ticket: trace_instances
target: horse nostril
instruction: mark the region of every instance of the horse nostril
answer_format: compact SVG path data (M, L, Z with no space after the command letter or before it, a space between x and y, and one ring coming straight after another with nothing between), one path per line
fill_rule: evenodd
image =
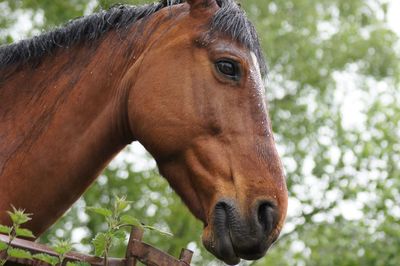
M277 219L277 215L276 206L275 204L269 201L263 201L259 203L258 212L258 221L263 228L265 232L269 235L272 231L275 225Z

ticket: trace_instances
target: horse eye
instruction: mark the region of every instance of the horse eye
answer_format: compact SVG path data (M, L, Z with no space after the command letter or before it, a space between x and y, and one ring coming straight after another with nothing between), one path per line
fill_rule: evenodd
M237 81L240 77L240 69L237 62L232 61L230 60L224 59L216 62L215 64L218 71L219 72L224 75L230 79Z

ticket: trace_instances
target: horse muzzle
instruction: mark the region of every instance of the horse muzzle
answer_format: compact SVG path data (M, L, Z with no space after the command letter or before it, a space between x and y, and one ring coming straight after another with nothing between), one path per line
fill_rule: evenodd
M251 209L246 211L248 215L241 215L239 210L235 205L233 200L221 200L215 205L211 224L206 227L203 234L203 243L207 250L226 263L232 265L239 263L240 259L255 260L264 256L268 249L278 236L277 230L274 230L278 222L278 212L275 204L270 201L264 200L256 202L255 206Z

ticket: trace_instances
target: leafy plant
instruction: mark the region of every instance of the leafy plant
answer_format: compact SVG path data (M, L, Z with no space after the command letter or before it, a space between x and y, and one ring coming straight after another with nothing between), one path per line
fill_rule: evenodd
M9 240L8 243L0 242L0 252L4 254L5 258L0 258L0 266L3 266L8 261L10 257L22 259L34 259L42 261L54 266L57 265L62 265L66 254L72 250L72 243L68 241L58 241L52 249L57 253L57 257L44 253L40 253L32 255L29 251L23 249L15 248L11 246L16 237L33 238L35 237L33 233L29 230L20 226L31 220L32 214L25 213L25 211L21 209L17 209L12 205L12 211L7 212L12 222L12 226L0 225L0 233L8 235ZM85 262L67 262L67 266L88 266L89 264Z
M71 251L73 246L71 242L70 241L60 240L54 245L53 249L58 255L58 259L61 266L63 262L65 257L65 254Z
M37 254L33 255L33 258L47 263L53 266L57 265L59 262L59 258L56 257L48 254L42 253Z
M34 258L45 262L49 264L54 266L57 265L63 265L63 263L65 259L65 255L72 250L73 245L70 241L64 240L58 240L52 249L57 253L57 257L47 254L42 253L36 254L32 257ZM88 266L89 264L85 262L67 262L66 266Z
M121 197L115 196L114 202L110 209L99 207L88 207L87 210L100 215L106 219L107 229L105 232L98 233L92 241L95 251L95 255L100 257L104 255L104 265L107 266L110 250L113 244L118 241L125 241L126 237L125 228L133 226L136 226L144 230L151 230L167 236L173 236L169 233L160 230L155 227L143 224L133 216L125 213L130 207L131 202L126 200L125 196ZM60 240L54 245L53 250L58 254L55 256L45 253L31 254L29 251L12 247L12 243L16 237L34 238L36 236L29 230L20 226L32 219L30 214L24 212L26 211L12 207L12 211L7 212L12 220L12 226L0 225L0 233L8 235L9 239L8 243L0 242L0 252L5 254L5 258L0 258L0 266L3 266L10 257L24 259L40 260L54 266L59 265L63 265L66 254L72 250L73 245L70 241ZM85 262L67 262L66 266L86 266L90 264Z
M67 262L66 266L90 266L90 264L86 262L78 261L74 262Z
M32 254L28 251L16 248L11 247L12 241L17 237L33 238L35 237L31 231L20 226L31 220L31 214L25 213L25 211L21 209L17 209L12 205L12 211L7 211L8 214L12 222L12 226L0 225L0 233L8 235L9 240L8 243L0 242L0 251L4 254L5 258L1 258L0 262L0 266L2 266L8 261L9 257L13 257L23 259L32 259Z
M107 231L100 233L98 233L92 241L95 251L95 256L104 256L104 265L107 266L108 264L107 258L108 258L110 250L112 246L115 241L124 241L126 237L124 229L126 227L136 226L145 229L154 231L165 235L172 236L170 233L162 231L152 226L144 225L138 220L134 217L130 215L125 213L130 207L131 202L126 200L125 196L121 197L115 196L114 202L111 209L107 209L100 207L89 207L86 209L102 216L106 219L107 227Z

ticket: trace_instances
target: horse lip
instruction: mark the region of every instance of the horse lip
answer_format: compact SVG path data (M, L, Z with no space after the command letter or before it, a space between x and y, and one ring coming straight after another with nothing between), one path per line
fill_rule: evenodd
M213 227L213 231L212 236L208 239L203 239L203 243L207 250L213 254L219 259L223 261L229 265L235 265L239 263L241 259L236 253L233 244L231 236L231 232L228 221L224 211L218 214L214 211L213 218L214 216Z
M228 237L229 241L224 241L224 243L222 243L218 241L213 241L206 244L205 245L206 248L219 259L223 261L228 265L235 265L239 263L241 259L236 253L232 243L231 240L230 236Z
M236 251L232 237L232 232L229 226L228 228L229 238L230 242L233 252L236 256L238 258L238 262L234 263L237 264L239 261L240 263L240 259L242 259L240 258L247 259L237 253L237 251Z
M233 256L228 259L230 260L224 260L225 263L229 265L234 265L238 264L243 257L237 255L234 245L232 241L231 234L231 230L229 230L229 234L230 246L231 247Z

